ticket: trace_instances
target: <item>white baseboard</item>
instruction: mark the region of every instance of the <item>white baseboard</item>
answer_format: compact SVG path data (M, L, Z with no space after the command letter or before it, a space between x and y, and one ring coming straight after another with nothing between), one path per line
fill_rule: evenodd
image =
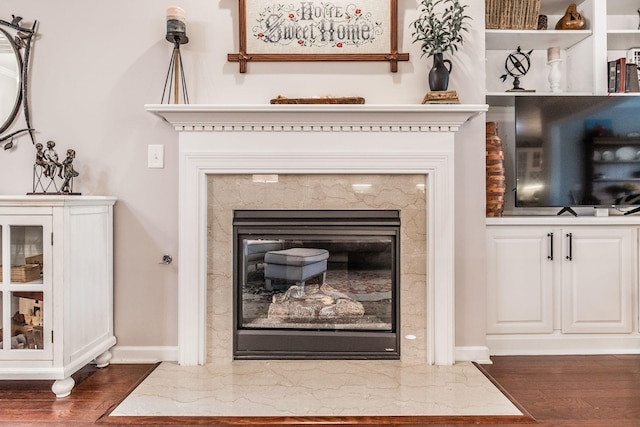
M111 350L113 357L110 362L115 364L134 363L154 363L162 361L178 361L178 346L121 346L115 345Z
M464 347L455 347L455 361L471 361L476 362L482 364L491 364L489 349L487 346L468 346Z
M566 334L554 333L552 334L493 335L487 335L487 344L490 350L490 355L498 356L515 355L577 355L600 354L640 354L640 334L636 333L628 334Z

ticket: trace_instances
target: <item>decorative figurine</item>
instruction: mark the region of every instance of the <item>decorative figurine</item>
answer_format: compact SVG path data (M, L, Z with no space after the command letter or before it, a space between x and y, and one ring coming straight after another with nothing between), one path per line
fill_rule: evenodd
M531 66L530 55L533 51L533 49L526 53L521 51L521 47L519 45L517 50L509 54L505 61L506 74L501 76L503 83L509 75L514 78L513 88L508 90L509 92L514 91L525 91L532 92L535 90L527 90L520 87L520 78L527 74Z
M55 145L55 141L48 141L46 144L47 148L43 151L43 159L45 162L44 174L46 177L53 178L57 169L61 166L58 160L58 155L54 149Z
M576 4L572 2L568 7L565 13L561 19L557 23L554 30L580 30L585 29L586 25L586 21L584 17L578 12Z
M36 146L36 156L35 165L39 166L43 168L46 164L45 159L44 161L43 145L40 143L36 143L35 148Z
M27 194L51 194L76 195L81 193L73 193L73 179L79 175L73 165L76 153L74 149L68 149L64 160L60 163L55 148L55 141L48 141L45 149L41 143L35 143L36 152L33 170L33 192ZM58 179L62 179L62 184L59 183Z
M61 188L61 192L66 193L72 193L72 179L80 174L74 169L72 162L75 157L75 150L69 148L66 153L66 157L62 164L61 175L63 175L64 180Z

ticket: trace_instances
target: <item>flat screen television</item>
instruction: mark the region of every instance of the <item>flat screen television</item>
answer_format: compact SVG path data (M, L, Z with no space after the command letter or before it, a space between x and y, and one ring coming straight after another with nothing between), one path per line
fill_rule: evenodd
M634 96L519 96L515 98L516 207L636 206L640 204L640 97Z

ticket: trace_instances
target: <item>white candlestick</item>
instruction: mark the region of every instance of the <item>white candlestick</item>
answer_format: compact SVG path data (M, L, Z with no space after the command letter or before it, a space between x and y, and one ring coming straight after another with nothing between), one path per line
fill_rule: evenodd
M555 59L547 62L550 68L548 79L550 85L550 89L552 93L561 93L562 91L560 88L561 72L559 67L562 60L560 59Z

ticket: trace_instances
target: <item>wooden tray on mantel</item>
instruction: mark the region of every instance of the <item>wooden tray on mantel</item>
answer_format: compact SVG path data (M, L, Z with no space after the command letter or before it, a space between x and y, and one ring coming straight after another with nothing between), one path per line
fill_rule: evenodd
M336 98L330 97L304 98L289 98L278 96L279 97L270 100L271 104L365 104L365 99L361 97L340 97Z

